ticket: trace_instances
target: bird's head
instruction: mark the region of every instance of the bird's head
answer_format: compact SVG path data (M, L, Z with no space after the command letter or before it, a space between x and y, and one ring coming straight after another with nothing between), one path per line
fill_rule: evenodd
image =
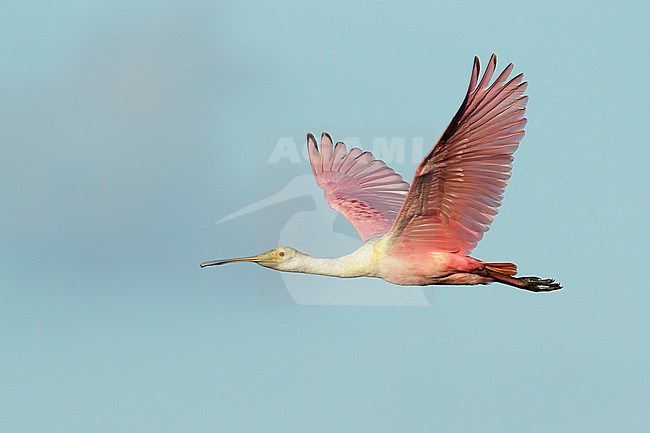
M253 256L238 258L225 259L206 262L199 264L202 268L210 266L220 265L239 262L253 262L265 267L280 270L287 270L292 268L293 262L298 258L305 255L292 247L279 246L263 253Z

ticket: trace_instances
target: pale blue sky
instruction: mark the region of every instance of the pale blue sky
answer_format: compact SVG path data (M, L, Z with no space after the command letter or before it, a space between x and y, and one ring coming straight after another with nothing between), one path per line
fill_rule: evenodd
M184 2L174 1L50 2L8 1L0 15L0 196L4 205L0 223L0 432L153 432L585 432L644 431L650 423L649 284L647 280L650 154L648 150L650 10L645 2L414 2L383 5L372 2ZM316 208L308 195L215 226L219 218L282 189L295 176L309 173L308 165L266 165L268 146L279 134L301 138L307 132L329 131L335 138L422 135L430 146L462 102L474 54L484 62L495 51L502 67L512 61L530 83L527 134L515 158L514 173L500 214L474 254L478 259L515 261L524 273L558 278L566 289L542 296L500 286L425 288L430 307L296 306L278 274L254 265L200 270L199 261L256 253L274 246L291 215ZM382 281L367 279L349 283L365 290L388 290ZM329 279L304 276L304 287L328 288ZM393 166L409 180L416 166L407 159ZM343 254L347 246L333 243L325 247ZM350 231L337 219L336 231Z

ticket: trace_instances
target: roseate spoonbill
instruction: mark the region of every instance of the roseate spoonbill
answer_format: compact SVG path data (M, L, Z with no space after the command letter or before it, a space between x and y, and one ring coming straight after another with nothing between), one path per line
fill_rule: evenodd
M488 229L501 204L504 190L511 173L513 154L524 135L527 82L523 82L523 73L508 79L514 67L510 63L491 84L496 67L496 57L493 53L479 82L479 60L475 57L468 90L459 109L436 144L418 166L411 186L382 161L375 159L371 153L355 148L347 151L344 142L334 144L327 132L321 135L320 150L313 135L307 134L307 144L312 171L330 207L342 214L353 226L363 243L356 251L338 258L316 258L290 247L281 246L254 256L203 262L202 267L238 262L251 262L280 271L316 274L346 278L366 276L377 277L398 285L472 285L498 282L534 292L561 290L561 285L553 280L530 276L517 278L517 266L512 263L485 262L468 256Z

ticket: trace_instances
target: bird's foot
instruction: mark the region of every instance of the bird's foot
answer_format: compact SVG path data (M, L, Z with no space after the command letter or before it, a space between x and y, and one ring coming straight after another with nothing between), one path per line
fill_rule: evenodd
M538 277L530 276L528 277L518 277L517 279L525 284L522 289L531 291L536 292L547 292L562 289L562 285L552 279L543 279Z

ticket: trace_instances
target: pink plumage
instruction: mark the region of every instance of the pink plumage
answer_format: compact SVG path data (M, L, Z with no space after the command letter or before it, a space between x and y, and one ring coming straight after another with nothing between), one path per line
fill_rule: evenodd
M308 135L310 163L318 184L325 192L325 196L330 206L348 219L363 240L390 232L391 247L397 250L450 252L466 255L470 253L488 229L502 201L504 191L511 172L513 154L524 134L526 97L522 73L508 81L513 65L508 65L495 81L490 84L496 65L496 58L493 54L478 86L479 62L475 60L468 92L460 108L435 146L419 165L411 189L401 177L370 153L355 148L348 152L341 141L334 148L328 133L322 133L320 153L313 135Z
M348 152L344 143L339 141L334 147L328 133L322 133L320 151L313 135L308 134L308 146L311 167L317 183L325 191L325 197L329 205L344 216L351 224L364 242L370 238L385 234L389 231L406 196L409 186L405 181L382 161L375 159L371 153L354 148Z
M452 252L466 255L470 253L488 229L498 211L511 171L513 154L524 135L525 120L524 115L527 98L524 94L527 85L522 74L506 81L514 66L510 63L494 82L489 84L496 66L496 58L493 54L478 86L479 62L475 60L468 92L460 108L435 146L418 166L411 189L390 234L392 248L401 249Z

